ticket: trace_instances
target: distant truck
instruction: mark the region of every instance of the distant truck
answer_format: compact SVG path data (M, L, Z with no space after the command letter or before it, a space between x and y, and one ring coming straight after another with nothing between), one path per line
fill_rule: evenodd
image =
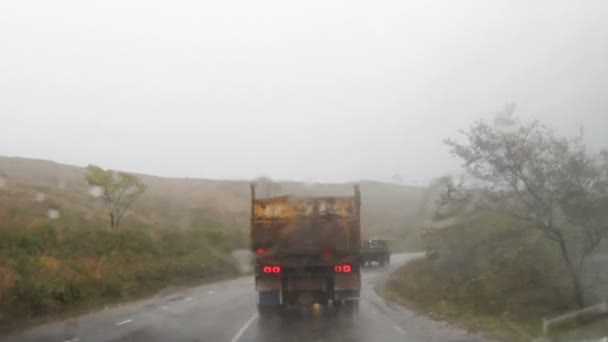
M251 247L255 255L255 287L258 294L258 310L261 317L267 317L275 315L283 309L291 307L306 307L319 304L335 308L343 315L351 316L358 311L361 284L359 264L360 240L360 193L358 187L354 186L354 196L336 197L303 197L287 196L262 199L256 199L255 185L251 185Z
M375 238L364 241L360 252L361 264L363 266L372 265L376 263L381 266L385 265L390 264L390 260L391 252L388 240Z

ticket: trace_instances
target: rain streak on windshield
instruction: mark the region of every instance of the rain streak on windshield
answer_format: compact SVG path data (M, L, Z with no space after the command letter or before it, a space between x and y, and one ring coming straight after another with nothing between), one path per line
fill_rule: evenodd
M107 0L102 2L25 0L0 2L0 341L326 341L608 341L608 102L608 1L361 0L259 1L231 0Z

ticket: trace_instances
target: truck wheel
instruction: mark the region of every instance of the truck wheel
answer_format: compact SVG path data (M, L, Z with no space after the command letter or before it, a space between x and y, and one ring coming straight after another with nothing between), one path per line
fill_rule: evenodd
M261 318L270 318L275 316L278 314L280 307L279 305L264 305L258 304L258 312Z
M346 300L344 301L343 301L337 306L340 316L351 318L357 314L359 306L359 301L357 300Z

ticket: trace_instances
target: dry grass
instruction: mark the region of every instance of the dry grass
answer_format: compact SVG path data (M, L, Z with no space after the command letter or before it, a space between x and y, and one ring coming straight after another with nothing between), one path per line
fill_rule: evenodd
M84 168L38 160L0 157L0 174L2 181L0 188L0 330L14 328L29 320L81 311L99 305L132 298L177 283L202 281L235 274L236 268L230 254L233 249L248 246L249 202L249 182L194 179L174 179L139 175L149 190L135 204L116 232L109 232L107 219L99 200L91 195L89 186L83 180ZM400 236L403 231L416 226L419 204L424 189L362 181L363 207L363 235ZM352 184L321 184L309 185L283 181L282 192L297 195L352 194ZM55 211L60 217L49 216L49 210Z
M482 331L492 339L504 341L527 341L525 336L539 336L543 318L556 316L577 309L570 281L556 248L537 232L519 229L511 219L493 214L485 214L444 229L438 241L434 245L437 255L420 259L407 264L392 274L383 291L385 296L432 318L446 320L473 331ZM594 303L599 299L593 295L597 292L587 289L589 303ZM578 331L589 331L589 326L579 327Z
M146 224L153 224L172 228L187 229L201 221L208 223L220 223L235 226L244 231L248 230L250 198L248 181L238 181L177 178L167 178L145 175L138 175L148 187L147 193L134 205L131 215ZM36 204L34 200L37 192L47 193L48 200L56 203L62 208L86 217L99 216L99 211L96 207L96 201L89 194L89 188L83 179L84 168L47 161L21 158L0 157L0 175L6 178L7 184L0 191L0 207L6 209L5 205L28 210ZM364 237L380 235L391 238L401 238L404 231L411 231L420 226L420 211L426 189L422 188L375 182L361 181L362 203L362 232ZM294 182L281 182L281 194L306 195L352 195L352 184L306 184ZM4 214L0 208L0 217ZM16 190L19 194L13 194Z

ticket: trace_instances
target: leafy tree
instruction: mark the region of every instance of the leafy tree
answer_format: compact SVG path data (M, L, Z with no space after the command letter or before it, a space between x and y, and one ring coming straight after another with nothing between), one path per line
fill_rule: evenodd
M514 106L510 105L499 116L501 120L495 120L493 126L482 120L476 122L467 130L462 132L467 140L464 144L451 139L444 140L451 149L451 153L463 160L465 170L474 179L475 185L467 189L452 182L446 182L447 190L441 201L459 201L474 202L479 207L503 212L518 220L524 227L537 230L558 249L566 271L572 283L574 300L582 308L585 304L585 300L582 277L586 260L598 246L608 232L608 150L595 154L589 152L582 141L582 134L574 139L557 138L550 129L537 122L521 124L511 119Z
M106 170L94 165L88 165L85 178L89 185L100 188L100 194L110 219L110 227L112 231L116 230L125 214L129 208L145 191L146 187L138 177L124 172L115 172L111 170Z

